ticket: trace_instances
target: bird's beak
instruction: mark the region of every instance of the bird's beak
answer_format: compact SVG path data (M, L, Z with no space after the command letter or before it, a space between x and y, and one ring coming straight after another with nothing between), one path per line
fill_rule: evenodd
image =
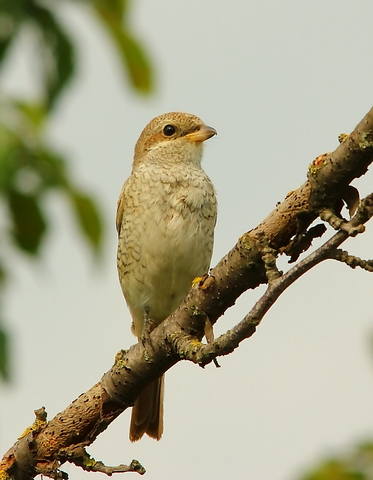
M201 125L201 127L197 130L185 135L186 136L184 137L193 142L198 142L196 143L202 142L208 139L217 134L216 130L213 128L209 126L205 125Z

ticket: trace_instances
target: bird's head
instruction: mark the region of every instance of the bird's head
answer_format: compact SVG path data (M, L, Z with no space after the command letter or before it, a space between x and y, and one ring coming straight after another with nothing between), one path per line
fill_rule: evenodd
M135 149L134 166L140 163L147 158L151 160L162 161L176 163L184 162L189 163L200 164L203 142L216 134L216 130L208 126L198 117L191 114L179 112L171 112L159 116L150 121L143 130L136 144Z

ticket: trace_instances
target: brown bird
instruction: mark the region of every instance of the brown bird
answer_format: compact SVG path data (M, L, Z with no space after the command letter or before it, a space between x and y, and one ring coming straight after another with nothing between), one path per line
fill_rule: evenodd
M190 114L173 112L157 116L145 127L136 144L131 175L124 184L119 198L117 214L118 246L117 264L121 286L133 320L132 331L140 340L146 331L153 329L176 309L191 287L193 279L206 273L210 264L213 245L213 233L216 220L216 199L213 185L201 167L202 143L217 133L214 129L205 125L199 117ZM133 407L129 437L131 441L139 440L145 432L151 437L159 440L163 432L163 390L164 380L162 376L149 384L142 390Z

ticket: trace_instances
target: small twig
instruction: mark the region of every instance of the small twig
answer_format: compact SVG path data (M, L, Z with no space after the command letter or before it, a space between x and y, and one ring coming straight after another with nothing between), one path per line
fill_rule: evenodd
M350 254L346 251L340 249L336 249L329 258L337 260L346 264L353 269L359 267L369 272L373 272L373 259L367 260L362 259L359 257Z
M364 225L361 223L356 225L352 225L351 222L347 222L346 220L339 216L329 208L324 208L326 209L321 210L319 214L320 218L328 223L336 230L345 231L348 235L353 237L360 233L363 233L365 229Z
M131 461L130 465L126 465L122 464L115 466L106 466L102 461L97 461L92 457L88 453L84 448L75 448L71 453L67 449L63 455L65 460L76 465L80 467L84 470L90 472L99 472L111 476L115 473L119 473L134 472L138 473L142 475L146 472L145 468L141 465L139 461L135 460Z
M82 467L84 471L94 472L98 472L103 473L109 476L113 475L115 473L119 473L134 472L138 473L142 475L146 472L145 468L136 460L132 460L131 465L126 465L122 464L117 466L108 466L104 465L101 461L96 461L90 465L84 466L74 462L77 465Z

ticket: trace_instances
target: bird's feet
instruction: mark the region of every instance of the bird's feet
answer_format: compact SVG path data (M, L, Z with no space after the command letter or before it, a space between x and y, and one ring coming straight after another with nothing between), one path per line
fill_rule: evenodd
M146 309L144 312L144 323L141 337L141 341L144 347L147 356L149 356L150 351L149 353L148 349L152 350L152 345L150 335L151 332L154 328L156 326L151 318L149 314L149 310Z

